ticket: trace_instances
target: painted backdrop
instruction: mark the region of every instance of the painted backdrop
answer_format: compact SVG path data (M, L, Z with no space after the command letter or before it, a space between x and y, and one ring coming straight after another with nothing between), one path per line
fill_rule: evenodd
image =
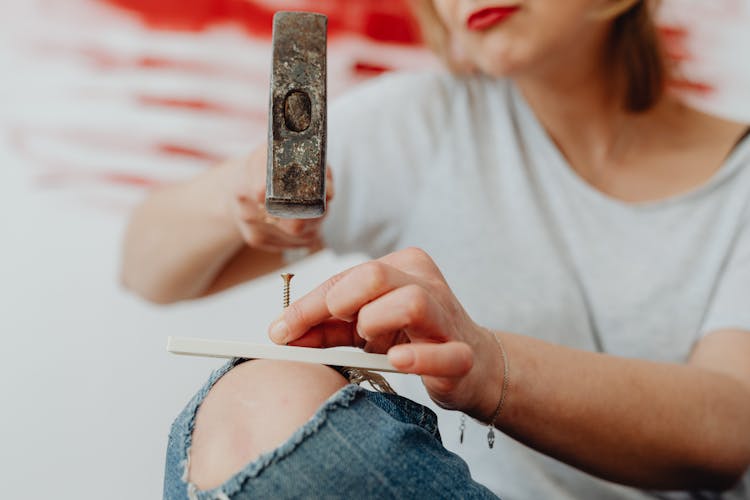
M0 469L3 473L3 496L18 498L157 498L160 494L163 457L169 422L218 361L172 357L164 352L165 337L170 334L265 341L264 328L280 308L280 280L273 276L204 301L163 308L148 305L120 290L117 273L120 241L128 210L153 186L188 178L222 158L245 154L265 133L271 17L276 9L316 10L330 15L329 88L331 97L384 71L435 67L437 61L420 47L416 28L403 1L387 0L10 0L0 3L0 305L0 395ZM673 0L665 3L661 30L670 54L683 68L671 86L704 109L750 122L750 2L746 0ZM325 254L295 266L294 296L360 258L337 259Z

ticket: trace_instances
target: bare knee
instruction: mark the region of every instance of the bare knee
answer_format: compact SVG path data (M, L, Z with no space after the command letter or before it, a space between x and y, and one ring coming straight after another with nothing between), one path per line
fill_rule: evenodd
M308 420L328 397L348 383L340 374L326 366L302 363L262 360L254 360L237 366L221 378L212 388L197 412L191 445L189 479L201 490L213 488L219 485L261 454L272 450L289 438L296 430Z

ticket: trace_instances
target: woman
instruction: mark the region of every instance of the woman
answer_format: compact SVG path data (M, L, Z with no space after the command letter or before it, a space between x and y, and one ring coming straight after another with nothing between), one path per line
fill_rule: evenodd
M246 162L228 163L185 184L157 191L136 210L126 239L123 272L125 284L156 303L206 296L280 267L285 249L330 247L337 251L361 250L377 259L335 276L290 306L268 331L274 342L308 346L350 345L385 354L400 371L419 374L429 397L441 408L463 412L479 422L463 421L457 412L439 414L446 446L468 462L473 480L458 459L441 447L431 415L404 398L360 390L328 367L255 361L226 367L215 374L173 425L164 495L177 498L189 491L200 496L298 496L336 493L336 487L353 496L442 496L540 498L744 497L749 486L750 436L750 146L745 126L690 109L664 91L666 72L651 15L652 3L637 0L503 1L436 0L421 3L428 38L457 71L475 75L395 75L365 86L341 100L331 112L329 152L337 193L325 222L274 220L262 211L265 160L261 149ZM491 451L480 445L488 425L503 432Z

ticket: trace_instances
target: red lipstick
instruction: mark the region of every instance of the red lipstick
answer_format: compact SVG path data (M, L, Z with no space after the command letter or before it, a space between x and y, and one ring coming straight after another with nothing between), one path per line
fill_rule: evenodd
M479 10L471 14L468 18L466 24L468 29L474 31L483 31L503 21L509 17L520 8L516 6L512 6L510 7L492 7Z

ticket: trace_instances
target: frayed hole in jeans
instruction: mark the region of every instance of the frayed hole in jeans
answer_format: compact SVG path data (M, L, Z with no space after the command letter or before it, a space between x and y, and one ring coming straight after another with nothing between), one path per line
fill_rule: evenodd
M182 473L181 479L184 483L189 481L189 475L190 455L190 451L188 448L187 454L187 458L182 461L183 471L183 475Z
M395 396L396 393L384 377L378 373L364 369L349 367L332 367L341 373L350 383L358 385L364 382L366 382L375 390L382 393L394 394Z

